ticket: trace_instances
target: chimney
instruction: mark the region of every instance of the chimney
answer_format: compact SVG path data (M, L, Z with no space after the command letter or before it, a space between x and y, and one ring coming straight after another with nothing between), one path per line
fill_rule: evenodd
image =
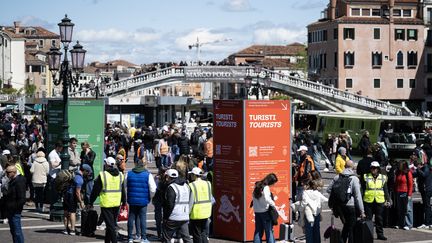
M330 7L329 16L330 20L334 20L336 17L336 4L337 0L330 0Z
M15 30L15 34L18 34L20 29L20 21L15 21L14 24Z

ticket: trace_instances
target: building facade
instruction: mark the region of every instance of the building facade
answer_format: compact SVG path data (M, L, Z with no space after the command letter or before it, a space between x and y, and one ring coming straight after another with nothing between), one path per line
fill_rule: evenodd
M370 0L331 0L321 19L308 26L308 66L309 78L319 82L373 98L397 103L404 102L408 103L410 108L415 110L426 109L427 103L425 89L428 85L428 79L426 78L427 68L425 64L425 27L423 19L423 5L417 0L390 0L386 1Z

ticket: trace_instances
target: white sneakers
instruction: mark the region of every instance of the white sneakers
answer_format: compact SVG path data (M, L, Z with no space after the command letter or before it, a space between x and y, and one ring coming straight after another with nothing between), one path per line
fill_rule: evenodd
M421 224L423 225L417 227L417 229L427 229L430 227L425 225L425 224Z
M409 230L411 229L407 226L404 226L403 229L408 231Z
M323 172L329 172L329 169L328 168L324 168Z

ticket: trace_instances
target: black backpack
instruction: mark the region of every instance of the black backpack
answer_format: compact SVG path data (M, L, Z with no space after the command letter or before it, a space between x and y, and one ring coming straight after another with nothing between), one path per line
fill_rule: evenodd
M339 206L346 205L350 199L352 194L351 193L350 186L351 180L350 175L347 175L339 174L339 178L333 184L328 203L329 207L333 209L335 206Z

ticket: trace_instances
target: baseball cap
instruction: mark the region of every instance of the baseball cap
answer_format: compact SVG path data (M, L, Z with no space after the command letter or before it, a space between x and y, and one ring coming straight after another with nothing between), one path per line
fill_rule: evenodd
M193 174L198 176L202 176L203 175L203 171L198 167L194 167L191 171L187 172L190 174Z
M299 149L298 148L297 152L304 151L308 151L308 148L306 146L302 145L301 145Z
M380 167L380 165L377 161L373 161L370 166L371 168L374 167Z
M2 155L10 155L11 154L10 150L6 150L8 149L4 150L3 149Z
M178 171L174 169L169 169L164 173L167 175L172 178L177 178L178 176Z
M105 159L104 160L105 164L112 167L113 166L114 166L116 162L114 158L113 157L109 157Z
M93 173L91 166L87 164L82 164L82 166L81 166L83 170L87 171L91 173Z

